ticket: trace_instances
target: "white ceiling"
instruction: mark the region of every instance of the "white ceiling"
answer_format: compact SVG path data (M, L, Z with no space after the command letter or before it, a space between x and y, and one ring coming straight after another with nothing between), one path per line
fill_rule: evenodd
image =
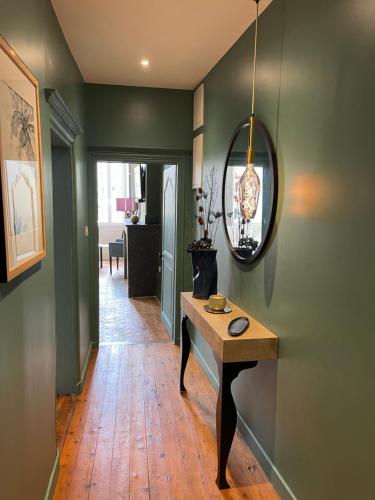
M255 19L256 6L254 0L51 0L68 44L86 82L139 86L190 89L195 88L209 71ZM260 0L260 11L264 10L272 0ZM148 68L141 67L141 59L147 59L151 62Z

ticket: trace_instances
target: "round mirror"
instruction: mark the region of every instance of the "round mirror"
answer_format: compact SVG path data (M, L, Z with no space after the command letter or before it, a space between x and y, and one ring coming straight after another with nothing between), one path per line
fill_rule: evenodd
M236 129L230 144L225 164L222 191L223 216L225 231L229 247L235 259L243 263L250 263L256 260L264 249L272 230L276 212L277 196L277 165L276 156L271 139L265 127L260 121L256 120L255 124L254 143L255 155L253 168L247 165L247 156L249 136L249 121L244 121Z

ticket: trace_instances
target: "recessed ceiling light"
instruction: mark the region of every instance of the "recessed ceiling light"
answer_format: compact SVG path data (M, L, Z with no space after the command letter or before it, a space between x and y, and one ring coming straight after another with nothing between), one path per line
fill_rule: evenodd
M149 66L149 60L145 59L144 59L141 60L141 64L144 68L145 67Z

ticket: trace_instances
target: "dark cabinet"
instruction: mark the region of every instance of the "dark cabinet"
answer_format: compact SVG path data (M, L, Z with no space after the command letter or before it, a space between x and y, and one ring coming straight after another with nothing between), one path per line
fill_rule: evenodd
M160 235L161 229L159 224L126 224L126 237L127 257L126 261L128 281L128 298L137 297L153 296L157 295L157 289L159 266L160 240Z

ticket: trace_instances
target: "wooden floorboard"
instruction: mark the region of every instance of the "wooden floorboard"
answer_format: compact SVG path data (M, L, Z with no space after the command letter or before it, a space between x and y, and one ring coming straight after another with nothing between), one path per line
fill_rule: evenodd
M56 398L56 429L57 449L62 450L68 430L70 423L74 410L76 402L76 397L71 395L58 395Z
M130 472L129 468L130 460L130 401L131 387L129 362L130 354L130 349L126 346L121 346L121 354L120 369L116 415L113 452L110 476L110 499L125 498L129 498L130 480Z
M150 493L150 498L155 499L159 498L170 499L170 489L169 478L167 470L165 448L162 429L160 410L154 366L154 356L153 349L149 346L145 346L144 353L144 386L145 408L146 433L147 439L147 455Z
M101 344L99 350L93 352L89 362L87 377L81 394L76 397L66 396L57 398L57 438L61 450L59 474L54 496L54 500L113 500L122 499L185 500L226 499L275 500L279 498L241 435L236 433L228 464L227 476L231 489L219 491L215 483L217 469L216 456L215 423L216 393L193 355L190 357L185 375L186 394L180 395L178 380L180 349L168 341L168 336L160 318L160 305L153 299L128 299L125 284L120 271L115 271L111 279L105 265L101 272Z
M181 396L178 390L179 348L170 343L166 344L155 343L146 345L103 345L91 360L86 384L83 392L77 399L61 455L61 467L54 499L140 499L144 498L161 499L232 499L273 500L279 498L241 435L236 433L227 474L231 489L220 492L215 485L216 471L215 414L216 395L193 355L190 359L186 372L187 393Z

